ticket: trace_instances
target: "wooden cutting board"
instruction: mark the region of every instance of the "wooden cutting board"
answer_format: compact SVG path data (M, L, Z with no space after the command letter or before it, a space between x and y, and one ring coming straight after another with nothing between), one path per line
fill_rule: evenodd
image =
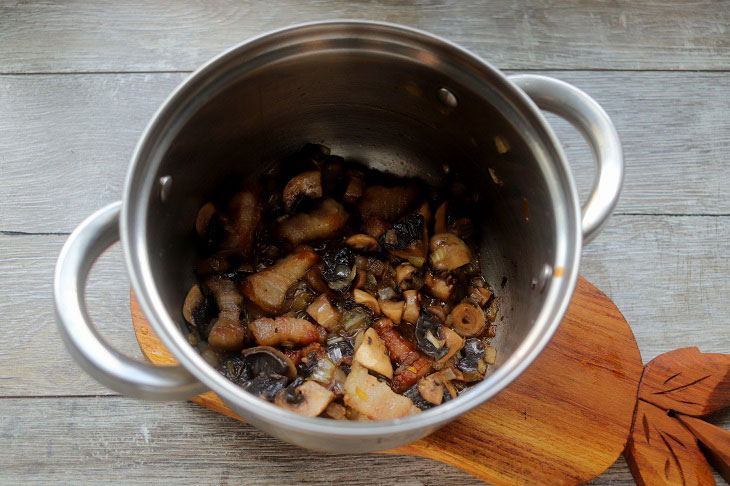
M384 452L427 457L449 464L495 485L538 484L579 484L599 475L614 463L623 450L630 432L643 365L633 333L621 313L608 297L583 278L579 278L575 294L558 331L540 356L517 380L491 400L419 441ZM132 293L131 300L132 319L137 338L145 356L154 363L162 365L177 363L155 335ZM193 402L240 420L213 392L193 397Z

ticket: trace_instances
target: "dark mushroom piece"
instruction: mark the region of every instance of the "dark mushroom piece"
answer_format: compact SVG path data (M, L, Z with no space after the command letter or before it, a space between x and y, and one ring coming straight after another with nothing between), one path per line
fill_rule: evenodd
M283 390L276 395L275 404L283 408L300 414L305 416L314 417L318 416L325 410L335 397L334 393L321 385L313 381L307 381L292 388L291 386Z
M462 372L464 381L470 382L480 380L486 370L486 365L483 360L485 353L485 347L481 340L474 338L467 339L462 349L462 358L458 360L456 365L458 370Z
M296 376L296 369L290 359L276 349L266 346L261 346L244 350L236 362L240 369L236 382L245 390L268 401L273 401L278 393ZM224 368L228 368L228 361Z
M399 258L412 260L420 267L425 261L427 250L427 233L423 215L417 213L413 213L398 221L378 239L378 243L391 254Z
M323 193L322 188L322 178L319 169L302 173L294 177L288 182L283 191L282 197L286 211L291 212L294 207L301 201L306 198L315 199L321 198Z
M350 290L352 283L356 276L357 272L352 251L348 247L344 247L337 250L332 250L327 252L322 259L323 265L322 272L322 276L331 290L340 295L344 295Z
M442 325L430 312L422 311L419 317L415 329L415 335L417 344L420 351L435 360L440 360L448 351Z

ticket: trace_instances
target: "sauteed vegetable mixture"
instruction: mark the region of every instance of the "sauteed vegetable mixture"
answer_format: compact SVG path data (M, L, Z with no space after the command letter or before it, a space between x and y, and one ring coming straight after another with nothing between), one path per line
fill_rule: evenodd
M368 169L331 154L327 146L307 145L297 154L281 162L254 184L201 206L195 222L196 239L203 256L195 268L197 279L184 300L183 315L189 326L189 340L223 375L249 392L302 415L354 420L387 420L420 412L452 399L482 379L497 355L489 340L495 336L498 301L481 273L476 245L479 231L473 219L477 199L455 180L439 190L416 180L398 178Z

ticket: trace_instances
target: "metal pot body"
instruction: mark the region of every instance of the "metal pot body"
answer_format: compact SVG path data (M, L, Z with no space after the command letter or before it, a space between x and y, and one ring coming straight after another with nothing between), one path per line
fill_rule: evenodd
M237 414L273 436L309 449L344 453L389 449L421 438L486 400L505 387L533 361L554 333L569 302L577 278L582 242L597 233L616 203L624 171L617 135L604 111L580 90L554 79L537 76L508 77L462 48L426 33L390 24L367 22L325 22L289 27L248 41L224 53L191 75L166 101L149 124L132 159L122 202L98 211L73 233L59 258L54 291L61 332L75 358L97 379L120 392L141 398L180 399L210 388ZM198 208L225 185L254 180L276 160L296 150L309 141L331 146L332 152L397 175L419 177L436 186L444 180L444 170L456 171L467 190L480 194L482 235L480 256L484 272L501 301L501 320L495 341L499 359L487 377L456 400L417 415L385 422L353 423L298 416L252 396L224 378L191 347L180 330L182 301L194 279L192 271L197 254L190 234ZM161 369L127 359L105 344L90 325L83 301L83 284L95 257L120 236L133 288L147 318L181 366ZM582 214L574 182L560 146L535 102L575 123L593 147L600 166L593 193Z

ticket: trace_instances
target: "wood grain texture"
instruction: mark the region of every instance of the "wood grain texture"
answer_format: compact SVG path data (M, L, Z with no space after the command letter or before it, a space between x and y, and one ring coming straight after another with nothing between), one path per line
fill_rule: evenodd
M667 415L666 411L640 399L637 407L634 425L626 450L625 457L638 486L672 486L677 485L710 486L715 484L712 471L699 448L693 435L676 419Z
M730 336L727 330L727 317L730 313L726 290L730 287L730 261L726 256L724 242L730 241L730 218L687 217L615 216L601 235L584 250L581 272L611 296L631 325L645 361L673 349L696 345L704 352L727 353L730 349ZM0 340L0 396L27 396L75 394L108 394L113 393L80 371L63 347L56 330L51 291L53 267L66 235L0 235L0 308L7 323L12 323L13 340ZM140 356L130 325L128 294L129 287L119 247L115 247L101 258L93 270L87 296L92 317L104 336L125 353Z
M694 347L675 350L661 355L647 364L642 379L638 397L665 410L671 410L686 415L703 417L730 406L730 354L704 354Z
M54 75L48 76L0 76L0 154L0 167L4 176L0 180L0 191L7 199L0 207L0 231L70 232L82 218L104 205L120 198L130 156L149 119L168 94L186 74L157 74ZM627 166L624 189L617 209L618 213L713 214L730 214L730 193L726 189L726 181L730 179L730 165L726 163L727 148L730 144L730 124L726 121L730 108L730 73L546 72L584 89L601 103L613 119L623 143ZM594 175L593 160L589 149L574 129L555 117L549 117L564 145L578 183L584 194L590 189ZM29 185L28 174L33 174L33 183Z
M578 484L598 476L613 463L624 448L632 421L639 381L643 371L643 364L630 328L619 311L605 295L580 277L575 294L558 331L534 364L505 390L484 405L468 413L426 438L385 452L426 457L444 462L493 484L504 485L534 482L549 484ZM132 294L130 298L132 319L138 341L146 357L155 364L168 365L177 363L158 338ZM191 398L194 403L234 418L235 414L212 392Z
M694 417L686 416L679 414L677 418L695 437L700 442L701 448L710 461L713 466L722 476L726 481L730 481L730 431L722 429L703 420Z
M6 4L0 8L0 65L3 72L190 70L224 49L249 37L271 29L305 21L344 18L366 18L400 23L428 30L462 44L504 68L655 69L730 69L730 12L723 1L670 2L650 1L645 2L585 0L567 3L538 0L517 3L507 0L488 2L459 2L424 0L415 2L311 1L280 0L264 2L197 2L190 0L168 3L142 2L127 0L110 3L89 3L76 0Z

